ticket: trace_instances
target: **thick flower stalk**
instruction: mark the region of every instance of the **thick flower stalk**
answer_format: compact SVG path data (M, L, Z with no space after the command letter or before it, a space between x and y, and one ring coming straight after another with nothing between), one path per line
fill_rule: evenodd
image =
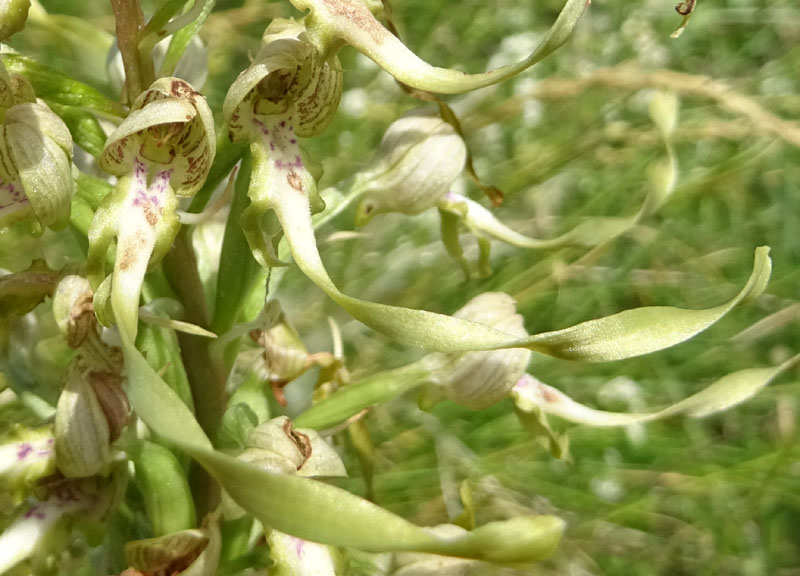
M204 98L185 81L175 78L161 78L138 97L129 116L108 139L99 161L104 170L118 178L117 186L98 209L89 231L90 246L87 265L89 278L95 291L95 308L99 317L108 323L113 315L121 330L132 340L137 330L138 307L142 283L148 267L157 263L170 248L180 226L176 210L179 196L192 196L203 185L215 153L215 138L212 115ZM105 265L108 248L115 236L117 243L113 273L107 276Z
M16 75L10 75L0 62L0 119L2 123L0 134L0 227L22 219L32 219L34 233L41 233L45 227L61 228L69 221L70 201L74 190L72 175L72 138L64 122L45 105L37 102L33 90L27 81Z

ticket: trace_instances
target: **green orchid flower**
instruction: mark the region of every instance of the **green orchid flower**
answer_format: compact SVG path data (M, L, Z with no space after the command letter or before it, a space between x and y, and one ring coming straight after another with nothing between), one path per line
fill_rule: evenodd
M180 226L177 211L178 197L193 196L204 183L215 154L215 134L211 112L204 98L185 81L175 78L161 78L138 97L129 116L109 137L99 161L101 167L118 178L115 190L106 197L96 213L89 230L88 276L95 293L95 310L105 325L113 318L132 340L136 336L140 288L148 267L156 264L170 248ZM115 236L117 243L113 274L108 276L105 268L107 251Z

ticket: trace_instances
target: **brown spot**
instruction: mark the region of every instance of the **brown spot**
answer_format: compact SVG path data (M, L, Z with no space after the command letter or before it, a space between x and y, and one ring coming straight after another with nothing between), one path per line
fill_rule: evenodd
M195 93L192 87L188 83L180 79L176 79L171 82L170 91L173 96L180 98L186 98L192 101Z
M304 459L302 463L297 468L299 471L312 454L312 448L309 436L294 429L291 420L287 420L283 427L284 431L289 438L294 442Z
M146 244L146 239L140 231L137 231L132 240L125 248L119 256L120 270L125 271L131 267L138 257L138 253L143 249Z
M131 418L130 405L122 387L122 380L120 376L111 372L99 371L89 371L88 380L100 404L109 426L110 438L112 442L120 436L122 430Z
M290 169L287 175L287 181L291 187L299 192L303 193L302 182L300 176L296 173L294 169Z
M78 348L84 341L91 331L95 330L96 324L96 319L93 307L93 295L90 290L76 300L69 312L67 341L70 348Z
M159 215L158 210L153 207L148 201L142 207L147 222L151 227L155 227L158 222Z
M545 402L552 404L554 403L558 403L559 400L556 394L555 395L549 387L544 385L540 385L539 389L541 396Z
M389 33L380 23L362 2L350 0L322 0L331 14L346 20L350 22L363 31L369 34L376 43L380 44Z
M285 407L289 404L282 389L288 385L289 381L276 379L274 380L270 380L271 389L276 400L281 406Z

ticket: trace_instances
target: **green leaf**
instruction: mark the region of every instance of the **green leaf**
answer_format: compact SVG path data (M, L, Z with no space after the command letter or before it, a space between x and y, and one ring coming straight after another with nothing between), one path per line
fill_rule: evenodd
M302 428L327 429L341 423L365 409L391 401L401 395L422 385L431 376L429 371L417 368L413 366L378 373L359 381L347 385L321 401L313 405L295 419L295 425Z
M198 33L214 6L216 0L196 0L193 8L185 15L191 20L175 32L166 53L159 72L159 76L172 76L178 63L192 39ZM195 6L201 5L202 2L202 8L199 13L195 10ZM181 17L176 18L178 21Z
M73 139L73 141L96 158L101 154L106 140L106 135L95 116L89 111L71 106L66 106L60 105L54 102L50 102L51 109L62 119L69 129Z
M158 376L135 348L128 333L123 329L120 333L128 375L126 390L129 400L139 416L158 436L180 448L198 461L216 478L234 500L266 526L300 538L328 545L354 547L373 552L406 550L443 554L502 562L527 562L539 560L552 552L560 539L564 526L563 520L549 516L522 517L488 524L455 537L440 537L340 488L304 477L283 475L260 469L213 450L210 442L186 406Z
M169 449L149 441L144 441L127 450L135 467L135 481L141 492L152 527L154 536L160 536L179 531L197 527L194 505L185 472L179 461Z
M60 72L26 57L16 54L3 54L1 59L10 73L21 75L28 79L33 86L37 96L53 104L88 109L102 114L120 117L125 117L125 110L119 103L111 100L95 89Z
M157 326L143 323L137 335L137 347L147 359L151 367L157 371L163 371L163 378L187 406L193 407L191 391L186 372L183 365L179 346L176 336L171 330Z
M568 421L594 427L614 427L646 422L682 415L697 418L703 417L725 410L749 399L786 371L800 363L800 354L776 367L744 369L724 376L703 390L685 399L659 411L648 413L619 413L597 410L579 403L558 390L529 377L522 380L511 392L519 410L528 413L539 410L555 415Z

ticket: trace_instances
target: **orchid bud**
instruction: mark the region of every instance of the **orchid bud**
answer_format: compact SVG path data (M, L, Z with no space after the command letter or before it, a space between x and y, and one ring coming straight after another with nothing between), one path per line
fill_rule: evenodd
M272 380L287 382L293 380L309 368L310 364L308 351L296 331L284 321L263 332L262 331L250 333L264 349L264 358L268 373L268 377Z
M524 373L531 356L531 350L517 348L465 353L457 355L432 354L428 358L433 369L432 380L442 387L445 394L450 400L470 408L477 409L488 407L503 398ZM486 325L519 338L527 337L522 316L516 313L516 303L509 295L497 292L486 292L474 298L453 315L458 318Z
M278 473L305 476L346 476L346 471L339 455L316 431L309 429L294 429L291 421L284 416L262 423L249 434L244 452L238 458L266 470ZM276 575L305 574L334 575L338 557L334 548L308 541L274 530L269 530L267 537Z
M166 574L178 576L212 576L217 573L221 546L221 538L217 514L210 514L205 520L201 529L183 530L155 538L127 542L124 550L126 559L133 568L143 574Z
M24 28L27 18L30 5L30 0L0 0L0 42L5 42L14 34L20 31Z
M111 461L111 443L118 437L129 418L129 407L121 385L121 379L117 375L92 369L80 355L73 361L68 370L65 387L58 399L55 420L55 443L57 463L60 470L65 476L73 478L91 476L106 471Z
M0 227L32 215L36 220L34 231L39 233L46 227L59 228L68 223L73 186L71 161L72 157L72 139L69 131L61 119L45 105L33 102L25 102L13 106L6 111L0 136Z
M391 124L383 137L379 150L371 168L359 175L355 187L365 193L356 212L356 225L363 225L376 214L387 212L399 212L407 214L417 214L434 206L448 191L463 169L466 159L466 144L451 125L440 118L435 112L426 110L415 110Z
M95 329L97 323L92 306L92 292L88 280L80 276L71 275L63 278L58 285L53 296L53 314L60 332L67 340L68 345L72 348L77 348L83 343L91 331Z
M290 20L274 19L262 37L262 47L251 66L242 72L231 87L225 99L223 109L231 140L236 141L247 139L264 131L264 118L291 112L294 131L298 137L312 136L321 132L331 121L338 107L342 89L342 69L335 56L326 61L322 59L309 39L302 24Z
M347 474L338 453L315 431L310 429L294 429L291 420L283 416L261 424L252 431L248 437L245 450L238 458L257 466L275 472L305 476L343 476Z

